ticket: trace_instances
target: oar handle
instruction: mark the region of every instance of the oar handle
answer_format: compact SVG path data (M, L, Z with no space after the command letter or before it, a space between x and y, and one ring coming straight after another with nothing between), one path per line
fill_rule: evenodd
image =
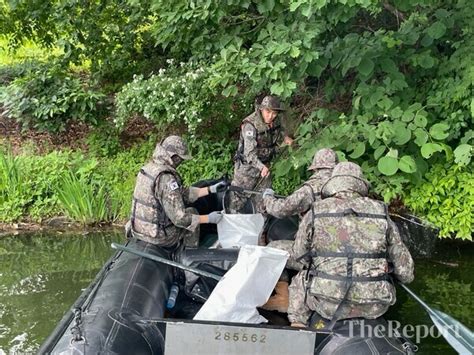
M158 262L179 268L196 274L214 279L218 281L223 277L200 269L189 266L187 266L177 262L161 257L147 253L136 250L120 244L115 243L111 243L111 248L123 251L142 257Z
M427 311L432 312L432 310L430 306L429 306L415 294L412 290L402 283L400 281L399 285L408 293L425 308Z

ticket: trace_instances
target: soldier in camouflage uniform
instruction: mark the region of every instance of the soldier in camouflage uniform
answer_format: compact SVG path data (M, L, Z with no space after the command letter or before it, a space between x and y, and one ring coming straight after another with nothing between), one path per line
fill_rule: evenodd
M331 177L321 190L324 199L313 205L300 224L292 252L293 256L302 256L309 269L301 272L293 279L289 288L290 296L288 317L293 326L305 326L313 310L321 316L332 320L327 327L332 328L335 320L359 317L373 319L383 315L396 300L394 286L389 277L389 273L401 282L408 283L414 279L414 265L411 255L402 241L396 225L389 219L387 206L381 202L367 197L369 184L363 177L360 167L356 164L344 161L335 167Z
M249 190L253 190L262 191L266 188L271 187L271 178L269 168L269 164L276 153L277 147L281 141L283 136L280 125L275 122L278 113L283 109L278 98L273 96L266 96L254 113L245 118L242 123L238 148L235 157L234 174L232 185L236 186ZM233 191L231 194L231 198L229 206L231 213L237 213L242 209L249 198L246 194ZM261 196L253 196L252 198L254 205L259 213L263 211L263 205ZM292 143L291 138L285 136L283 140L287 145Z
M179 246L184 239L186 245L197 245L199 233L199 223L218 223L222 217L219 212L213 212L208 215L198 215L196 210L192 208L185 208L185 204L193 202L200 197L205 196L209 193L214 193L225 188L226 183L222 182L203 188L192 187L184 188L181 183L181 179L176 170L177 166L183 161L191 158L185 143L179 136L169 136L161 144L157 144L151 161L141 168L137 178L133 196L131 216L130 220L126 227L131 235L141 240L157 245L173 249Z
M321 189L325 182L331 177L332 171L338 160L336 153L328 147L317 151L314 156L312 163L307 169L314 172L307 182L288 197L278 199L274 197L274 193L272 189L266 189L263 194L263 199L267 213L278 218L282 218L298 214L302 214L306 213L314 202L321 200ZM287 312L288 304L288 277L286 273L283 273L275 288L275 295L270 298L263 308L269 310L276 310L280 312ZM293 240L276 240L270 242L267 246L286 251L291 254L294 242ZM303 265L290 257L287 261L286 268L300 271Z

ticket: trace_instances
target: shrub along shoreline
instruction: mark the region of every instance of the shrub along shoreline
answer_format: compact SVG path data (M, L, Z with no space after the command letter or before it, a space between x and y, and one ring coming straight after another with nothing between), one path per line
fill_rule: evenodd
M120 151L110 156L101 156L76 150L55 150L44 155L19 154L15 156L6 149L0 150L0 222L0 230L32 230L43 228L71 227L77 229L111 225L121 226L127 222L131 205L131 200L137 172L144 163L151 157L157 138L153 136L146 141L127 150ZM439 164L432 169L425 182L410 187L400 200L405 207L400 207L400 201L391 206L398 210L407 209L441 229L440 237L456 236L457 238L470 240L472 220L473 183L469 169L456 166L446 167ZM180 166L179 171L186 186L200 180L218 178L225 176L231 177L233 165L231 160L236 144L228 141L220 143L188 139L194 159ZM304 173L300 175L275 176L274 187L278 193L288 195L308 176ZM283 157L275 164L280 164L289 158ZM378 190L377 181L372 181L375 185L374 191Z

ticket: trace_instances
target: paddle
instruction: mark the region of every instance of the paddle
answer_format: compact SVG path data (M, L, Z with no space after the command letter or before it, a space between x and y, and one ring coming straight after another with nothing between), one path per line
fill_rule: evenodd
M187 266L177 262L161 257L147 253L136 250L120 244L115 243L111 243L111 248L123 251L142 257L158 262L179 268L196 274L214 279L218 281L223 277L200 269L189 266Z
M434 324L440 331L450 345L460 354L474 354L474 337L472 332L465 326L448 315L438 310L431 308L412 291L406 286L400 283L400 286L406 290L412 297L424 307Z

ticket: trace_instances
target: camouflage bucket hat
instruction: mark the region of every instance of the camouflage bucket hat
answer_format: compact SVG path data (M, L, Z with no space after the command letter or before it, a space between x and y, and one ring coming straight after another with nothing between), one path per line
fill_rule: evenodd
M171 157L175 155L177 155L183 159L188 160L192 158L190 154L189 153L188 148L185 142L181 137L172 135L172 136L167 137L161 144L162 147L168 152Z
M276 111L284 111L284 109L278 97L274 96L265 96L262 101L260 105L260 109L265 109L263 108L270 109Z
M351 162L341 162L335 166L330 179L322 186L322 195L327 197L343 191L351 191L356 192L363 196L367 196L370 184L364 177L360 166Z
M328 168L331 169L335 167L338 162L338 158L336 153L331 149L327 148L325 148L318 150L315 154L312 163L308 168L308 170L315 170L324 168Z

